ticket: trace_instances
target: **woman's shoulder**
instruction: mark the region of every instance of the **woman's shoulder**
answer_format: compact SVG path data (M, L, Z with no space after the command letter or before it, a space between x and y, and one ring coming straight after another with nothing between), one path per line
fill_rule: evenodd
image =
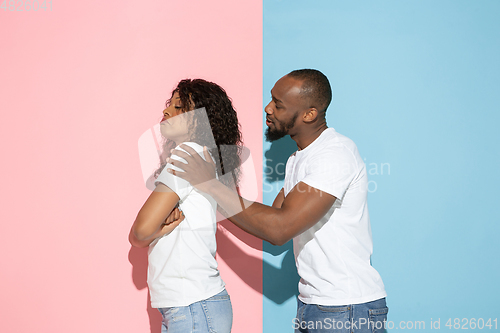
M184 152L188 152L180 146L184 145L188 146L193 149L204 159L205 159L204 153L203 149L205 148L203 146L195 142L183 142L175 147L174 149L177 149ZM212 155L212 159L214 159L211 152L210 151L210 147L209 150L211 157Z
M177 145L174 149L179 149L185 151L181 146L184 145L186 145L192 148L198 152L203 151L203 146L195 142L187 141L186 142L182 142L182 143Z

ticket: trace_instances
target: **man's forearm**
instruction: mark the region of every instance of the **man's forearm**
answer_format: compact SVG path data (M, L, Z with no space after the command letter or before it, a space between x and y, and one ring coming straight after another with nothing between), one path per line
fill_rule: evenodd
M281 243L281 236L279 232L280 228L280 218L279 209L274 208L255 202L247 200L242 197L219 181L214 179L203 187L207 194L213 197L223 211L224 216L236 225L245 231L259 238L267 241L273 244L277 244Z
M227 212L227 217L237 226L255 236L276 245L282 245L311 227L323 218L332 207L336 199L333 195L318 190L300 181L285 197L283 191L278 195L272 207L246 200L217 180L214 179L202 185L203 191L211 195L218 203L221 208Z

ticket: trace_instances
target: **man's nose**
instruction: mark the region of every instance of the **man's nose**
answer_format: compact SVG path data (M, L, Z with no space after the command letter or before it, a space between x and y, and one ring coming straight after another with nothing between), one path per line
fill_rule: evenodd
M267 114L272 114L273 112L273 110L270 104L272 103L270 103L264 108L266 109L264 109Z

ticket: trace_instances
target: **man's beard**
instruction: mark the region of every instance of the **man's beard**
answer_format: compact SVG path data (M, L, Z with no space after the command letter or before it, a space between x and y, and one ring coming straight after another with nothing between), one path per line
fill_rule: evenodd
M265 132L266 141L271 142L275 141L287 135L290 129L293 127L296 120L298 116L298 112L297 114L295 114L293 118L288 122L287 123L276 120L275 122L279 125L279 129L275 124L275 127L272 131L270 127L268 127Z

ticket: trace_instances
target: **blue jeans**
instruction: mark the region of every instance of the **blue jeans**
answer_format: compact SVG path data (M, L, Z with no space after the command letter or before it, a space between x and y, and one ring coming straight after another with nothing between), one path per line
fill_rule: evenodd
M387 309L385 298L365 303L340 306L325 306L313 304L306 304L298 299L298 305L297 316L294 320L293 325L296 333L350 333L354 332L359 333L379 333L386 332L385 329L387 319L388 307Z
M161 333L228 333L231 331L233 316L231 301L227 291L223 290L222 292L205 300L200 301L184 307L158 308L163 317Z

